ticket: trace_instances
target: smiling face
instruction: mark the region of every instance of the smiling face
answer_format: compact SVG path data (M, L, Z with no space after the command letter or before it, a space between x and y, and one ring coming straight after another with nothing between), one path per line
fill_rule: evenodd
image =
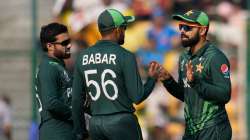
M63 33L56 36L56 38L57 40L54 42L48 44L50 44L50 48L47 49L53 54L53 56L59 59L63 59L70 58L71 53L70 52L71 44L70 39L68 33Z

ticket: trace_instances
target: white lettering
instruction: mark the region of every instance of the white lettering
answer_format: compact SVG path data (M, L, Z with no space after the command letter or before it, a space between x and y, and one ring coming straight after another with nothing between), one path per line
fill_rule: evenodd
M101 62L101 55L102 54L99 53L95 54L95 62L96 64L100 64Z
M92 53L91 56L90 56L88 64L92 63L95 64L94 55Z
M110 64L111 64L111 60L113 64L116 65L115 59L116 61L116 55L112 54L110 54L109 63Z
M82 61L82 65L93 64L111 64L116 65L116 55L114 54L108 54L94 53L96 54L83 55Z
M86 65L88 62L88 55L85 55L83 56L82 65Z
M108 64L108 59L107 54L104 54L103 58L102 59L102 63L106 62L104 63Z

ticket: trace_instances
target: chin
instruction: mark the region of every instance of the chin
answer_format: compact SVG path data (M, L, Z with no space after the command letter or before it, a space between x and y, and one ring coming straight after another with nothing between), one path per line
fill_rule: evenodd
M190 43L185 41L183 41L181 42L183 47L185 48L190 46Z
M71 57L71 54L67 54L62 58L67 59Z

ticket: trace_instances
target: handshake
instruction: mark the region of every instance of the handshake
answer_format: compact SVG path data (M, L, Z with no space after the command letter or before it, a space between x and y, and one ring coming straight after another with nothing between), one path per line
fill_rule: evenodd
M161 81L167 80L171 78L172 77L170 73L162 66L157 62L155 61L151 61L153 62L150 62L149 66L148 75L153 78L157 79ZM194 77L193 66L191 59L186 65L186 77L188 82L190 82L194 81Z
M159 80L162 81L169 79L172 77L168 71L161 65L157 62L156 61L152 61L151 63L150 61L148 72L149 77L151 77Z

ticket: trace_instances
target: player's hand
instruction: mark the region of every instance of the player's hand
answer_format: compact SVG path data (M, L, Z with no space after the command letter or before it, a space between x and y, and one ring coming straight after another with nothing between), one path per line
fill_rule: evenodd
M194 74L193 76L194 71L193 73L193 67L191 59L186 65L186 75L188 82L192 82L194 79Z
M160 64L155 61L152 61L151 63L150 61L148 73L149 77L151 77L157 79L158 79L160 71L161 66L160 65Z
M170 73L163 67L161 66L160 70L159 79L161 81L167 80L171 78L172 77Z

